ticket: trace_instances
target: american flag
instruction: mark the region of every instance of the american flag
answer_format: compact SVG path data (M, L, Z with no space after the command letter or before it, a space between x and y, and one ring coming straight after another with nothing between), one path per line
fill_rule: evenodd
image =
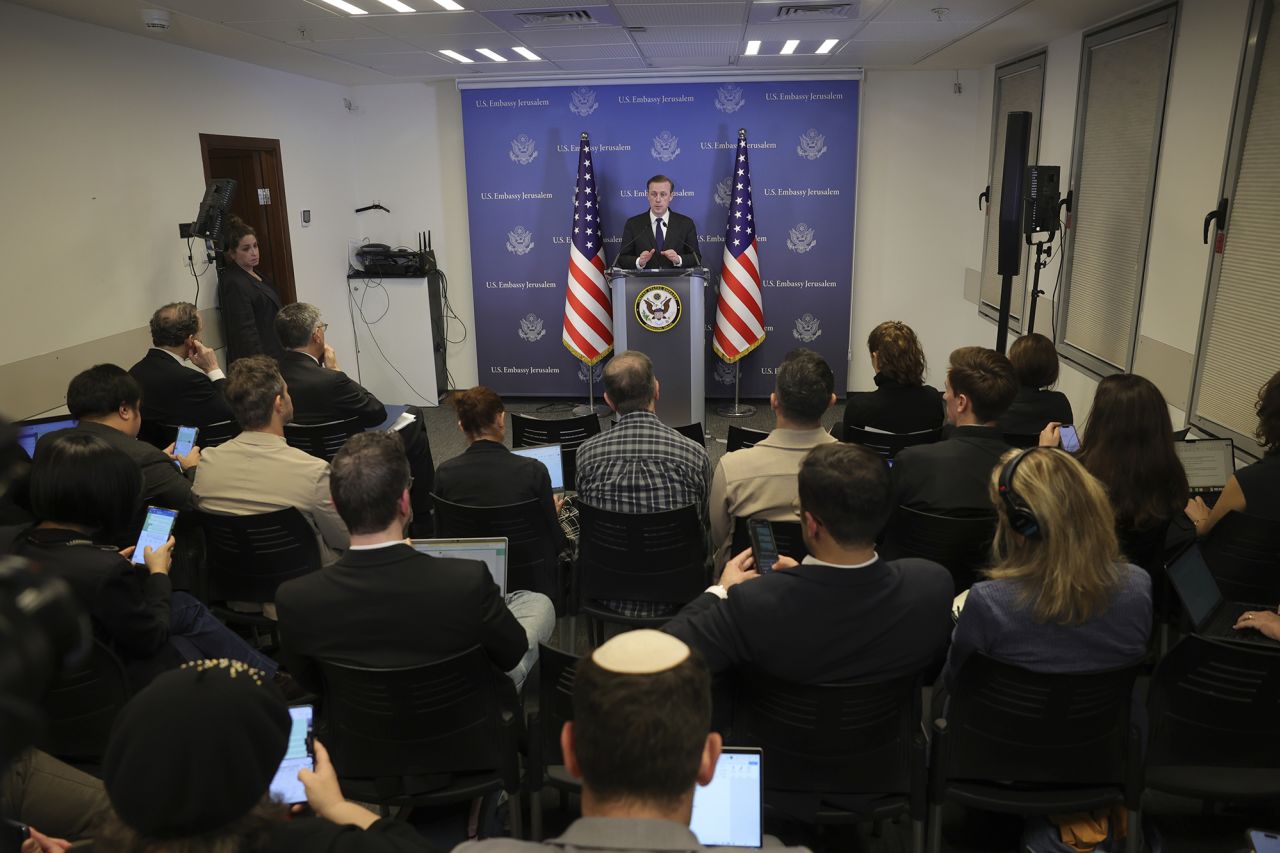
M727 363L734 363L757 347L765 339L761 279L757 254L756 230L752 204L751 186L745 128L739 131L732 181L734 190L725 232L724 249L713 345L715 353Z
M604 277L601 219L588 135L583 132L580 144L565 312L563 325L562 342L577 358L592 366L609 354L613 346L611 301Z

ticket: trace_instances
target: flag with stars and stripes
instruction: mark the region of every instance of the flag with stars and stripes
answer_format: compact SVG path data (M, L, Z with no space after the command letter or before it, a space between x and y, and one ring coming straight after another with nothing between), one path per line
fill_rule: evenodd
M715 321L713 349L726 363L734 363L757 347L765 338L762 297L762 283L757 253L756 228L753 207L745 128L739 131L733 175L733 195L725 232L723 260Z
M594 365L610 353L613 347L611 300L604 276L601 218L588 136L585 132L581 136L570 251L569 270L562 338L563 344L579 359L589 365Z

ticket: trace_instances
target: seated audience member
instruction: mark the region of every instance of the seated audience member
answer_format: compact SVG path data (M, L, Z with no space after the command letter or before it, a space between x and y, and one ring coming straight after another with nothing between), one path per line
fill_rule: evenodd
M557 838L541 843L502 838L468 843L456 848L455 853L497 853L547 849L583 851L707 851L689 829L695 786L711 782L722 747L721 735L711 731L710 677L702 660L681 641L653 630L636 630L612 638L578 663L573 691L573 721L565 723L560 739L567 771L582 782L582 815Z
M95 825L110 806L100 780L37 749L25 749L0 775L0 819L17 822L33 829L32 838L42 842L45 846L33 846L36 852L66 849L60 846L52 846L40 837L55 841L76 840L91 837Z
M29 523L34 520L29 510L28 492L29 488L30 459L18 440L18 429L0 415L0 526L11 526Z
M986 485L990 473L1008 447L996 422L1016 395L1016 379L1007 358L993 350L980 347L963 347L952 352L946 382L947 420L956 427L948 438L938 443L908 447L896 454L892 471L896 504L932 514L959 517L991 514L992 508Z
M813 683L898 677L920 671L941 660L947 642L954 585L949 573L940 565L922 559L880 560L874 544L892 509L888 469L878 454L856 445L836 443L816 446L803 459L797 479L803 537L810 554L799 564L782 557L772 573L757 575L749 549L727 563L718 584L688 604L662 629L682 639L703 656L713 674L748 667L792 682Z
M1036 436L1051 422L1062 424L1073 424L1073 415L1070 403L1063 393L1052 389L1059 377L1059 361L1054 343L1044 335L1033 333L1018 337L1009 349L1008 357L1018 381L1018 390L1013 402L999 420L999 427L1004 434Z
M503 597L484 563L470 560L438 558L420 553L404 541L411 513L408 492L411 476L397 435L373 431L353 436L334 459L330 481L334 504L351 532L351 547L335 565L280 585L276 596L283 659L301 684L320 692L320 660L370 667L402 667L432 662L480 645L496 667L507 672L519 688L537 659L538 643L549 640L556 619L550 599L539 593L518 590Z
M1187 504L1186 513L1195 525L1198 535L1204 536L1228 513L1234 511L1280 522L1280 372L1276 372L1260 389L1255 409L1258 419L1255 436L1266 451L1261 459L1236 471L1211 510L1199 496Z
M468 446L463 453L441 463L436 473L435 492L440 498L461 505L480 507L494 507L536 500L543 506L549 530L557 537L557 548L564 547L565 537L559 519L564 510L563 498L553 494L548 468L537 460L513 454L504 444L506 435L506 414L503 402L497 393L483 385L453 394L452 401L458 416L458 426L467 438Z
M201 342L202 321L194 305L184 302L166 304L155 312L149 322L153 347L129 371L141 388L142 396L141 416L149 428L165 424L201 427L231 420L232 416L223 394L226 378L218 364L214 351ZM187 367L188 362L197 369Z
M706 524L711 468L704 446L660 422L655 413L660 387L649 358L638 351L626 351L613 356L604 369L605 402L619 415L615 426L581 444L576 456L576 483L579 501L597 508L620 513L654 513L694 505ZM626 615L643 617L663 615L674 610L670 605L644 602L609 602L609 606Z
M338 550L348 547L348 533L333 506L329 491L329 464L285 443L283 428L293 418L293 403L275 362L268 356L252 356L237 360L231 367L225 395L242 433L205 453L193 489L198 508L206 512L234 516L262 514L290 507L297 508L316 531L323 564L335 562Z
M1189 490L1185 471L1174 449L1172 425L1164 397L1151 381L1133 374L1114 374L1100 380L1082 437L1078 461L1105 486L1116 517L1116 529L1122 551L1131 561L1148 568L1162 563L1165 537L1170 521L1179 516L1187 503ZM1050 447L1060 444L1060 424L1050 422L1041 435L1041 444Z
M136 439L142 423L141 410L142 391L137 381L124 369L112 364L100 364L83 371L72 379L68 386L66 402L71 416L79 420L74 429L47 434L39 442L49 441L52 436L72 432L93 435L128 456L141 471L143 482L140 503L184 511L192 508L192 478L201 459L200 449L196 447L185 457L175 457L172 444L164 451Z
M873 328L867 340L877 389L870 392L852 392L848 396L843 418L843 428L856 427L892 433L910 433L937 429L943 425L946 410L941 396L936 389L925 384L926 362L922 347L913 330L905 324L897 321L887 321Z
M213 616L202 603L186 592L172 590L169 574L174 538L156 550L147 547L141 567L130 562L134 548L119 551L102 540L103 531L119 529L131 519L142 479L131 459L94 435L68 430L48 435L38 446L31 477L31 503L39 522L31 528L6 528L0 535L0 549L28 558L46 573L64 578L91 619L95 635L113 649L142 679L183 660L226 657L251 663L274 676L278 665L254 650Z
M1151 578L1144 570L1123 561L1115 534L1114 515L1104 485L1067 454L1056 449L1036 448L1009 452L988 479L989 493L999 515L994 544L996 564L986 572L988 579L972 585L955 628L943 680L949 689L967 657L975 651L1034 671L1049 672L1097 671L1126 665L1144 658L1152 622Z
M290 807L272 798L269 790L275 773L290 746L291 718L288 707L257 670L233 661L207 659L165 674L135 696L117 717L104 761L103 776L111 807L96 836L94 849L106 853L158 853L162 851L235 851L241 853L298 853L325 851L360 853L418 853L432 849L410 823L380 816L343 798L334 768L321 741L315 741L315 769L297 771L314 817L291 816Z
M769 396L776 423L769 435L754 446L726 454L721 459L713 475L710 503L712 544L716 549L716 564L721 567L729 557L734 533L735 518L765 517L772 521L798 522L796 474L807 452L817 445L833 443L837 440L822 428L821 418L835 401L833 372L823 358L811 350L799 349L787 354L776 374L775 391Z

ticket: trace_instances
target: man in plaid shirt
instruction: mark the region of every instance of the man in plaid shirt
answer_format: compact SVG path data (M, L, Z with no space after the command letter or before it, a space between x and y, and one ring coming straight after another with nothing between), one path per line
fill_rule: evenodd
M701 445L660 422L654 411L660 388L649 357L640 352L628 351L617 354L604 369L605 400L619 417L615 427L586 441L578 450L576 460L577 501L605 510L624 513L653 513L695 504L706 526L711 469L707 453ZM611 601L606 604L626 616L656 616L676 612L678 605L644 602Z

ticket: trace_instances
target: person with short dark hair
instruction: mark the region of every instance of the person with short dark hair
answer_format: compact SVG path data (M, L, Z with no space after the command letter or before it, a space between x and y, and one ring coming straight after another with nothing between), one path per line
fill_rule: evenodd
M560 739L566 770L582 783L582 815L557 838L541 843L502 838L463 844L454 853L514 853L547 849L583 851L708 851L689 830L695 785L706 785L713 779L722 746L721 736L711 730L711 690L707 668L696 653L675 637L645 629L618 634L578 662L573 691L573 720L564 724Z
M674 195L674 182L667 176L659 174L652 177L646 183L646 195L650 210L629 218L625 223L619 251L614 266L627 269L664 269L697 267L701 265L701 255L696 224L692 219L668 209Z
M275 288L258 273L260 249L256 231L238 216L228 218L224 246L227 263L219 272L218 301L223 324L227 366L244 357L263 354L278 359L283 353L273 329L274 317L281 307L281 299Z
M942 659L950 627L949 612L955 589L950 575L941 565L922 559L881 560L874 544L892 510L889 473L881 457L858 445L835 443L816 446L804 457L798 472L798 498L804 541L809 554L802 563L782 556L771 573L758 575L750 548L727 562L719 582L686 606L664 628L702 654L714 674L748 667L791 682L814 684L849 680L886 679L919 672Z
M987 475L1009 447L996 423L1017 394L1017 380L1007 357L993 350L974 346L953 350L945 384L944 400L947 407L947 419L955 428L949 437L937 443L908 447L896 454L893 467L895 505L937 515L966 517L990 515L993 511L986 487Z
M1056 347L1051 339L1038 333L1030 333L1017 338L1010 347L1008 355L1019 385L1015 399L998 421L1003 434L1036 436L1050 423L1073 424L1073 412L1069 401L1061 391L1052 390L1059 378L1059 362Z
M922 345L912 328L901 321L886 321L877 325L868 335L867 346L874 372L875 391L849 393L842 419L843 429L855 427L899 434L919 432L936 429L942 426L946 414L942 396L936 389L926 384L927 363Z
M796 474L806 453L813 447L837 441L822 427L821 419L835 401L833 373L826 361L814 351L802 348L788 353L775 374L775 390L770 396L770 404L775 416L775 428L755 446L721 456L712 480L710 503L711 538L717 566L722 566L730 555L736 518L764 517L772 521L798 522Z
M480 645L495 666L507 672L519 689L537 658L538 643L549 641L556 617L550 599L539 593L521 589L503 596L484 562L436 557L421 553L405 542L405 531L412 514L408 493L412 478L397 434L371 431L353 436L333 460L330 483L335 507L351 532L351 546L339 561L326 569L281 584L276 594L283 659L300 684L320 692L320 662L326 660L367 667L404 667L432 662Z
M193 487L198 508L209 513L238 516L261 514L295 506L315 530L323 564L333 563L348 543L348 533L330 498L328 463L286 443L283 426L293 420L293 403L275 360L265 356L249 356L232 364L226 390L227 400L242 433L205 453Z
M227 378L219 366L214 351L201 341L202 322L194 304L178 301L158 308L150 320L152 347L129 371L142 389L142 419L148 426L179 425L202 427L231 420L231 414L223 393Z
M143 483L139 506L128 508L133 514L148 504L182 511L193 508L192 479L201 460L201 448L195 447L184 457L175 457L173 443L163 451L136 439L142 424L141 406L142 392L137 381L121 367L113 364L99 364L77 374L68 385L66 403L71 415L79 420L78 425L70 430L47 434L39 440L41 444L55 435L72 432L94 435L128 456L141 472Z

